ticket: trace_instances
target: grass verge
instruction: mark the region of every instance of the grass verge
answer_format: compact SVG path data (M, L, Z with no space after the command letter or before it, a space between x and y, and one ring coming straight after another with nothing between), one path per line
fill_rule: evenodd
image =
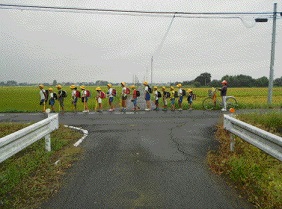
M229 134L223 129L222 125L219 125L216 136L220 143L219 149L215 151L210 151L208 155L208 162L212 171L229 179L231 184L242 192L241 196L247 196L249 201L259 208L282 208L282 163L278 160L260 150L237 137L236 138L235 151L230 153ZM265 130L281 135L282 113L278 113L254 114L239 115L239 119L257 126Z
M0 164L0 208L36 208L49 197L58 191L60 187L62 177L67 169L72 166L72 163L78 159L82 150L81 148L73 146L73 143L79 139L82 135L80 132L76 131L60 126L58 130L54 131L51 135L51 140L52 152L45 152L45 143L44 138L38 141ZM0 124L0 137L9 134L28 125L23 124L14 124L6 123L4 124ZM61 160L56 165L55 164L56 160Z

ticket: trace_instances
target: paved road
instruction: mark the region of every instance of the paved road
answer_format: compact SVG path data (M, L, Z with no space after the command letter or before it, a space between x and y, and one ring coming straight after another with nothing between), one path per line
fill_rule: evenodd
M223 180L211 173L208 168L206 161L207 151L214 148L217 144L213 136L216 126L223 113L216 111L195 111L169 112L139 112L135 114L108 113L76 114L68 113L60 117L60 123L82 127L89 131L89 135L81 145L86 150L83 159L75 164L67 176L66 183L62 190L41 207L45 208L168 208L226 208L252 208L249 204L238 198L238 194L224 184ZM45 116L38 114L1 114L0 121L35 121L43 119Z

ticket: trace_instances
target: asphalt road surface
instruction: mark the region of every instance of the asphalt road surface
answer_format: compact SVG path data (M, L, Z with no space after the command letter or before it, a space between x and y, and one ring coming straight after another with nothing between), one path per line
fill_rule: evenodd
M238 193L226 185L222 179L209 171L206 160L207 152L211 149L215 149L217 145L214 135L217 124L222 117L222 113L218 111L186 111L148 112L141 111L136 113L130 112L124 114L119 112L109 113L108 112L84 114L67 113L60 117L60 123L81 127L89 131L89 135L80 145L85 149L85 153L81 160L72 167L66 177L65 183L61 190L47 202L43 204L41 208L161 208L177 209L184 208L225 208L252 208L252 206L239 197ZM42 114L0 114L0 121L39 121L46 117Z

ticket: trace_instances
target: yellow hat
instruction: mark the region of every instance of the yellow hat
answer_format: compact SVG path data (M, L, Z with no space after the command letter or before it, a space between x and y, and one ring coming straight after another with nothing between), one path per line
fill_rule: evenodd
M174 87L172 86L169 88L172 90L174 90Z
M101 89L102 88L98 87L97 86L96 91L101 91Z
M182 84L178 83L180 84L177 84L177 86L178 88L182 87Z
M133 85L129 88L134 89L135 89L135 85Z
M121 82L121 85L125 86L127 84L125 82Z
M112 86L112 84L107 84L107 86L111 88Z
M77 87L75 85L71 85L70 88L73 89Z
M83 90L85 90L85 86L83 85L79 87Z
M148 83L149 82L145 81L144 80L143 85L148 85Z
M61 89L62 87L60 84L55 86L57 87L55 88Z
M192 90L190 89L187 90L188 92L192 92Z
M50 88L47 90L52 91L53 91L53 88Z
M162 90L165 90L167 88L164 86L163 85Z
M42 84L40 84L39 87L44 88L44 85Z
M156 86L153 87L155 90L159 88Z

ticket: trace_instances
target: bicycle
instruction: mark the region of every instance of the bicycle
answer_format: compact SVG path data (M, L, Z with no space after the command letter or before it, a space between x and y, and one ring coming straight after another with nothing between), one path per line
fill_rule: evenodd
M217 90L216 88L211 88L213 89L208 90L208 97L205 98L202 103L204 109L207 110L211 110L216 109L218 108L218 104L222 109L223 105L222 101L218 99L216 94ZM227 109L233 108L237 108L238 107L238 103L235 97L233 96L226 96L226 105Z

